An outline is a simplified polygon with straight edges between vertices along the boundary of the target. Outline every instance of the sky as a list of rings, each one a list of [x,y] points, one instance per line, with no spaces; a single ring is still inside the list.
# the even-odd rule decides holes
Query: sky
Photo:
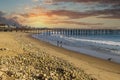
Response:
[[[40,27],[51,27],[49,28],[55,27],[74,28],[113,28],[120,29],[120,0],[0,0],[0,23],[3,23],[13,25],[13,24],[21,26]]]

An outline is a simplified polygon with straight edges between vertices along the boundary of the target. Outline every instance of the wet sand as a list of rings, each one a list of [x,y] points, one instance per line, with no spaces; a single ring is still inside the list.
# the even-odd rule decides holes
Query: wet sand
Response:
[[[81,68],[85,70],[86,73],[90,74],[95,77],[99,80],[119,80],[120,78],[120,64],[116,63],[106,60],[101,59],[87,55],[83,54],[73,51],[68,50],[63,48],[52,45],[50,43],[41,41],[36,39],[32,38],[33,42],[36,42],[41,47],[40,45],[42,45],[42,49],[43,48],[52,55],[57,56],[72,63],[76,66]],[[31,35],[27,36],[30,38],[31,38]]]

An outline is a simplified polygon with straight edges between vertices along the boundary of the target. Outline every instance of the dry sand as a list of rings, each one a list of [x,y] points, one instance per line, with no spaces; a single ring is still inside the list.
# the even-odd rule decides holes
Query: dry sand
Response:
[[[23,49],[22,51],[21,46],[14,38],[12,33],[11,35],[11,32],[6,32],[8,33],[4,32],[0,32],[0,57],[2,55],[3,56],[10,55],[14,55],[22,53],[23,53]],[[15,54],[15,53],[16,53],[17,54]]]
[[[22,33],[17,33],[19,32],[15,33],[15,32],[10,33],[6,32],[8,33],[0,33],[0,48],[6,48],[6,50],[0,51],[0,56],[5,55],[10,55],[8,56],[15,55],[21,53],[26,53],[22,51],[24,50],[19,42],[20,41],[24,41],[29,43],[29,42],[36,47],[41,50],[53,56],[55,56],[67,61],[73,64],[73,66],[79,67],[80,68],[84,70],[85,72],[86,73],[96,78],[98,79],[96,80],[120,80],[120,64],[115,63],[105,60],[100,59],[86,55],[81,54],[73,51],[68,50],[58,47],[52,45],[46,42],[40,41],[36,39],[32,38],[30,34]],[[20,37],[21,39],[22,40],[17,40],[18,38],[16,37]],[[33,51],[36,49],[32,48],[31,51]]]

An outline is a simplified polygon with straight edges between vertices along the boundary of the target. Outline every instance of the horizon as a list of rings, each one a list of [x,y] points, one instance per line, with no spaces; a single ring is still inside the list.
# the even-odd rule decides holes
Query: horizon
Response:
[[[38,27],[57,28],[61,27],[62,28],[84,28],[111,28],[120,29],[120,1],[116,0],[94,0],[22,0],[18,1],[14,0],[4,1],[6,0],[0,0],[0,23],[6,23],[4,24],[14,25],[12,24],[27,26]]]

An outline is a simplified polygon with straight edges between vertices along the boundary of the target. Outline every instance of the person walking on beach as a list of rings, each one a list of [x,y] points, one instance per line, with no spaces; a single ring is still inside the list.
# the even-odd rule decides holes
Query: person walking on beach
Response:
[[[62,41],[60,41],[60,47],[62,47]]]
[[[62,47],[62,41],[57,41],[57,46]]]
[[[59,41],[57,41],[57,46],[59,46]]]

